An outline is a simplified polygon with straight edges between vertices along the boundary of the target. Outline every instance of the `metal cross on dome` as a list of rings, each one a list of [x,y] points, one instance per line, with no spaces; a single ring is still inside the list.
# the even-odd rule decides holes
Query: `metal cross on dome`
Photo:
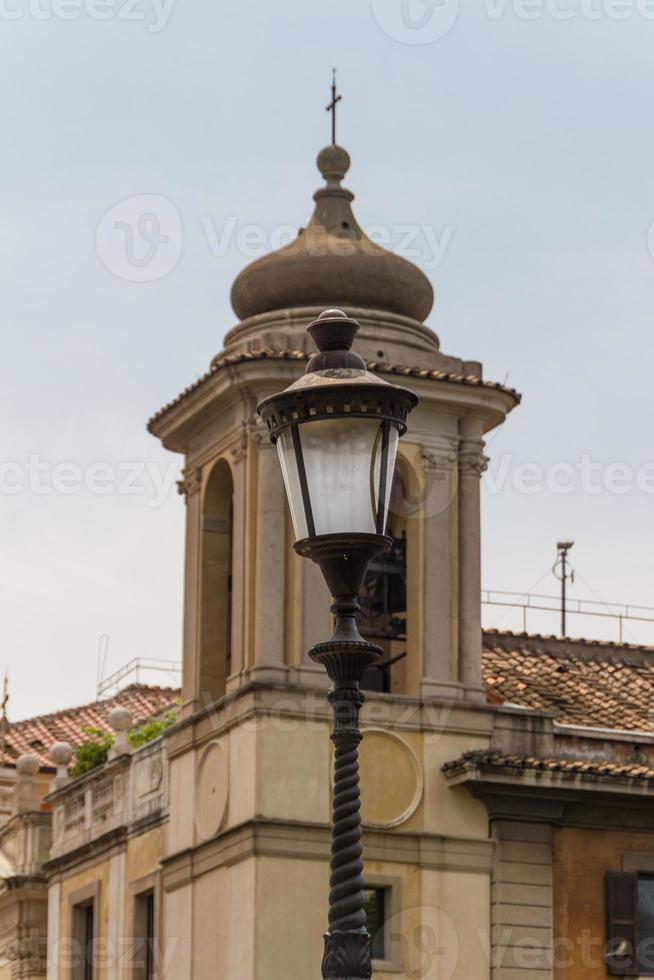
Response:
[[[344,98],[340,95],[337,95],[336,72],[336,68],[333,68],[332,73],[332,84],[331,88],[332,94],[332,98],[330,104],[326,107],[326,111],[332,113],[332,144],[336,146],[336,110],[337,104]]]

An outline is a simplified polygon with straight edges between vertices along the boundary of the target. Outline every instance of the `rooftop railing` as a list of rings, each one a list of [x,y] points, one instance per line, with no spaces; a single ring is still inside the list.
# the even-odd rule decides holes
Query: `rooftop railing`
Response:
[[[632,642],[654,645],[654,607],[600,601],[568,597],[566,601],[566,614],[570,628],[566,631],[572,635],[583,635],[589,639],[612,639],[619,643]],[[561,610],[561,597],[533,593],[528,594],[498,590],[482,590],[482,612],[494,607],[502,607],[505,611],[492,622],[489,614],[483,616],[485,628],[520,629],[524,632],[548,632],[557,634],[559,630]],[[601,621],[609,628],[609,636],[591,637],[589,631]],[[534,625],[537,619],[542,623],[537,629]],[[543,621],[550,626],[543,628]]]
[[[106,678],[99,677],[96,694],[99,700],[113,696],[128,683],[144,683],[156,679],[165,687],[179,687],[181,679],[181,662],[141,657],[136,657]]]

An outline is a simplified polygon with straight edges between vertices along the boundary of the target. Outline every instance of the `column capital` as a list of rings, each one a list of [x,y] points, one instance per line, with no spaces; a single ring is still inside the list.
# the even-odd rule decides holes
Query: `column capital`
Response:
[[[457,460],[457,456],[456,447],[449,445],[441,446],[424,446],[421,451],[421,460],[423,471],[426,474],[449,472]]]
[[[261,449],[270,448],[274,448],[274,443],[271,442],[269,433],[267,427],[262,423],[257,423],[257,425],[252,427],[250,431],[250,439]]]
[[[464,442],[461,447],[458,457],[459,472],[463,475],[468,475],[480,477],[485,472],[488,467],[489,459],[483,452],[484,442]]]
[[[240,432],[230,447],[229,452],[230,456],[235,464],[246,458],[249,438],[249,430],[252,423],[251,420],[241,422]]]
[[[199,492],[202,485],[202,468],[198,466],[184,469],[182,478],[177,483],[177,489],[179,494],[187,497]]]
[[[241,423],[240,431],[238,435],[234,440],[229,449],[231,459],[235,462],[239,462],[246,458],[250,441],[260,447],[264,447],[268,444],[273,445],[271,444],[266,426],[257,418],[249,417]]]

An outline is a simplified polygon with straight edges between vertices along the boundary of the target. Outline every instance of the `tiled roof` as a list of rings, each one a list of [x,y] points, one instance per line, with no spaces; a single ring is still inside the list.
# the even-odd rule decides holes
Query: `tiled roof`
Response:
[[[562,773],[575,775],[604,776],[619,778],[646,780],[654,780],[654,768],[648,765],[637,763],[618,763],[560,758],[543,758],[515,755],[506,755],[495,752],[474,751],[466,753],[461,757],[443,766],[443,772],[450,774],[458,773],[480,766],[490,768],[549,773]]]
[[[1,765],[13,765],[20,754],[29,753],[36,755],[43,767],[53,767],[47,754],[51,745],[58,741],[66,741],[75,746],[81,744],[86,738],[84,728],[96,728],[106,732],[111,732],[107,719],[112,708],[119,706],[130,711],[134,725],[141,724],[149,718],[165,711],[176,704],[179,698],[179,690],[135,684],[120,691],[115,697],[9,724],[4,732],[4,738],[0,735]]]
[[[654,647],[513,633],[486,630],[483,635],[483,672],[488,701],[493,704],[509,704],[551,714],[559,724],[640,732],[654,732]],[[76,746],[85,740],[84,728],[91,727],[111,731],[106,718],[113,707],[120,705],[130,711],[135,725],[174,706],[179,700],[179,690],[132,684],[113,698],[9,724],[4,737],[4,764],[13,764],[20,753],[35,753],[42,765],[50,767],[47,751],[55,741],[64,740]],[[511,756],[511,763],[522,767],[576,771],[584,767],[596,772],[622,769],[627,774],[641,777],[645,767]]]
[[[645,732],[654,732],[654,648],[594,641],[574,640],[490,631],[485,631],[483,639],[483,673],[488,701],[494,704],[508,703],[552,714],[560,724]]]
[[[265,348],[260,350],[221,355],[213,362],[209,371],[181,392],[179,396],[155,413],[148,422],[149,429],[170,410],[179,404],[190,394],[202,386],[214,375],[224,367],[234,364],[258,360],[285,360],[308,361],[310,355],[300,350],[286,350],[271,348]],[[468,375],[416,367],[407,367],[388,364],[378,361],[369,361],[366,365],[369,371],[423,379],[495,389],[509,394],[518,404],[521,397],[516,390],[495,382],[483,380],[474,375]]]

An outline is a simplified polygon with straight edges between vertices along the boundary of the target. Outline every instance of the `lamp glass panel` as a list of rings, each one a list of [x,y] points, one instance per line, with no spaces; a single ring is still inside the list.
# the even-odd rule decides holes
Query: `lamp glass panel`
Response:
[[[386,458],[386,474],[383,504],[383,519],[381,527],[382,533],[385,533],[388,516],[399,437],[398,429],[391,425],[388,432],[388,446]],[[379,497],[379,486],[382,461],[381,437],[377,444],[374,462],[374,481],[375,493],[374,504],[376,513],[377,504]]]
[[[378,419],[344,418],[322,418],[299,424],[297,430],[306,480],[307,495],[310,503],[315,535],[338,533],[376,533],[380,478],[382,463],[382,424]],[[277,447],[295,533],[298,540],[310,536],[310,524],[305,508],[300,467],[292,428],[287,428],[277,439]],[[383,523],[385,529],[399,435],[396,428],[391,425],[388,431]]]
[[[378,419],[342,418],[324,418],[303,424],[299,428],[316,535],[353,532],[375,533],[376,527],[375,513],[380,466],[376,466],[376,479],[371,482],[371,470],[374,474],[373,461],[381,423]]]
[[[301,482],[299,476],[298,463],[294,447],[291,429],[286,429],[281,433],[276,442],[279,458],[292,520],[297,541],[309,536],[307,520],[303,502]]]

